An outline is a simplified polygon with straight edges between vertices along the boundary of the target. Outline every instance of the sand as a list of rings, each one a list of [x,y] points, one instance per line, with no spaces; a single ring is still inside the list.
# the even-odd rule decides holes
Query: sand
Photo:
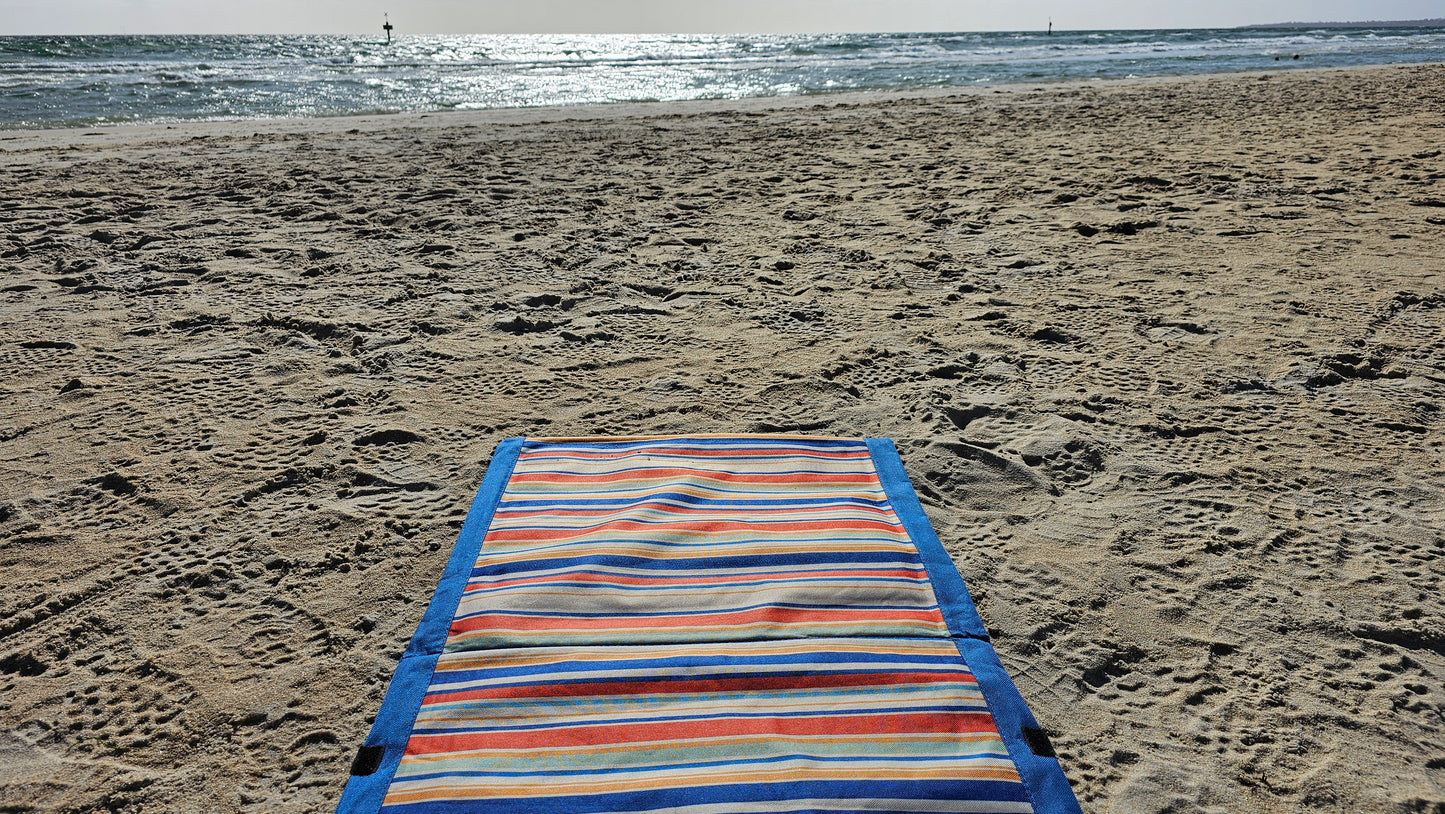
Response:
[[[932,520],[972,589],[1004,663],[1052,738],[1086,812],[1445,812],[1445,479],[1441,411],[1445,387],[1445,65],[875,97],[0,134],[0,780],[0,811],[329,811],[436,581],[495,444],[505,436],[787,431],[893,437]]]

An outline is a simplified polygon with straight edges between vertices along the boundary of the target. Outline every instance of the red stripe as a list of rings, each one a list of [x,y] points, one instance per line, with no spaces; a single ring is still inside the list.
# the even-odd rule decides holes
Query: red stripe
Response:
[[[587,618],[515,615],[503,613],[489,613],[453,620],[448,636],[489,629],[541,632],[555,630],[622,630],[744,625],[759,622],[781,625],[796,625],[814,622],[851,622],[857,624],[909,621],[942,624],[942,615],[937,609],[901,610],[847,609],[810,610],[768,607],[736,612],[666,616]]]
[[[508,509],[502,503],[494,513],[495,517],[514,519],[535,516],[558,517],[599,517],[647,509],[679,516],[715,514],[778,515],[836,514],[840,512],[852,512],[869,513],[885,517],[894,516],[891,511],[874,507],[850,505],[823,505],[806,508],[761,508],[715,507],[679,505],[663,502],[645,502],[607,508],[587,509],[564,509],[542,508]]]
[[[771,483],[794,484],[798,483],[849,484],[863,483],[878,484],[877,478],[869,473],[781,473],[777,474],[759,473],[727,472],[672,467],[666,468],[632,469],[622,472],[587,474],[570,474],[543,472],[531,473],[515,472],[510,479],[509,483],[596,483],[676,477],[691,478],[695,480],[731,483]]]
[[[629,519],[619,520],[571,529],[522,528],[518,529],[491,529],[485,534],[484,542],[562,540],[602,531],[705,532],[747,531],[762,534],[795,531],[879,531],[895,535],[901,531],[898,526],[879,521],[859,520],[844,520],[750,523],[730,520],[679,522],[662,521],[650,523]]]
[[[515,749],[544,747],[599,746],[627,743],[754,735],[804,736],[813,735],[877,735],[998,733],[991,716],[986,713],[919,714],[869,714],[787,718],[735,719],[569,727],[552,730],[509,731],[438,736],[414,736],[408,742],[406,753],[410,755],[436,754],[477,749]]]
[[[520,460],[575,459],[608,459],[623,460],[630,457],[664,454],[703,458],[754,457],[798,457],[840,459],[860,459],[869,457],[870,453],[865,448],[841,451],[827,451],[797,448],[735,449],[700,449],[688,447],[648,447],[625,450],[595,452],[555,450],[549,451],[522,452],[519,456]]]

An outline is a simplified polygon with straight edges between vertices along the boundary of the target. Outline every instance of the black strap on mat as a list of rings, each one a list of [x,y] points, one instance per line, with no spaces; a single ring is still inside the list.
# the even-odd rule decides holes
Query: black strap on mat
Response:
[[[386,748],[380,745],[364,746],[359,747],[356,755],[351,765],[350,774],[354,776],[368,776],[374,773],[380,766]]]
[[[1042,728],[1023,727],[1021,731],[1024,739],[1030,750],[1036,755],[1042,757],[1056,757],[1056,753],[1046,732]]]

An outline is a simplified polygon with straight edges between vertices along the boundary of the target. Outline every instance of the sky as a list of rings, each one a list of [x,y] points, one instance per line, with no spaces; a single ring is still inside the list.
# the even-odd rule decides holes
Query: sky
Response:
[[[698,0],[441,0],[0,0],[0,34],[335,33],[369,33],[379,30],[384,13],[389,13],[397,34],[570,33],[707,33],[1040,30],[1051,20],[1056,30],[1084,29],[1225,27],[1270,22],[1445,18],[1445,0],[1209,0],[1202,2],[1119,0]]]

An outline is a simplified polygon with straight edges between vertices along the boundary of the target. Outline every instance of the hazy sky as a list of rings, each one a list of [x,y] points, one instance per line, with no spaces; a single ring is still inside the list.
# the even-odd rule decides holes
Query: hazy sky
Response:
[[[380,28],[383,12],[388,12],[399,33],[636,32],[781,32],[1025,30],[1042,29],[1051,18],[1056,29],[1220,27],[1269,22],[1332,20],[1406,19],[1445,17],[1445,0],[1210,0],[1190,2],[1151,0],[751,0],[364,0],[0,0],[0,34],[84,33],[370,33]]]

